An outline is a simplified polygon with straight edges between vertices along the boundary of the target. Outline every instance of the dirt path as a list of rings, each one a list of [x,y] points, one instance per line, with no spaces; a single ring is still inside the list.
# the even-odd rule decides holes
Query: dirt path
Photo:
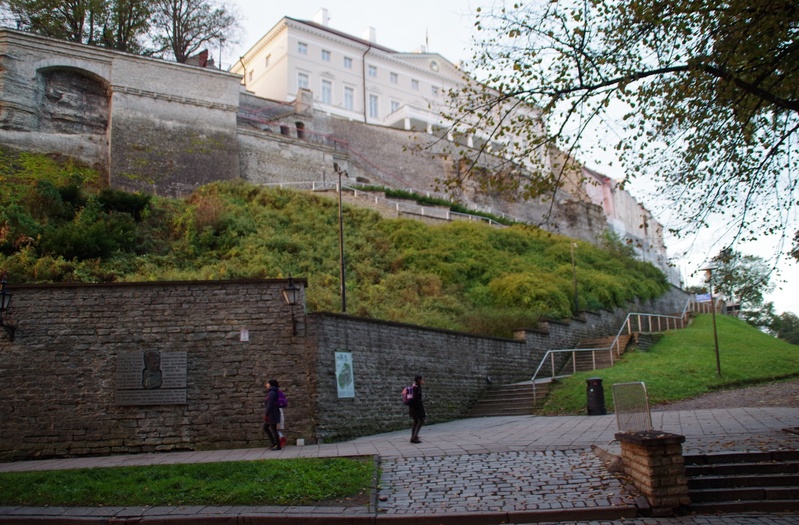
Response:
[[[799,379],[732,390],[719,391],[703,395],[696,398],[652,406],[652,411],[683,410],[746,407],[799,407]]]

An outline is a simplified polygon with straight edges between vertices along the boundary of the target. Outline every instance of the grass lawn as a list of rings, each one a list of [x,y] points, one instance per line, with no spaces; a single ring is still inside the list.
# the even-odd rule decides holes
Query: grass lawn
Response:
[[[232,462],[104,468],[52,471],[0,473],[0,506],[61,506],[66,507],[192,505],[226,506],[231,505],[308,505],[324,501],[354,499],[365,503],[368,499],[375,471],[373,458],[310,458]]]
[[[629,352],[612,368],[580,373],[559,381],[547,400],[540,414],[584,414],[586,409],[586,379],[593,377],[602,378],[607,410],[613,411],[612,385],[616,383],[641,381],[645,383],[650,403],[655,404],[689,398],[717,390],[774,381],[779,379],[799,376],[799,346],[790,344],[763,333],[742,321],[728,316],[716,316],[719,347],[721,378],[717,374],[711,315],[698,315],[687,329],[669,331],[660,341],[647,351]]]

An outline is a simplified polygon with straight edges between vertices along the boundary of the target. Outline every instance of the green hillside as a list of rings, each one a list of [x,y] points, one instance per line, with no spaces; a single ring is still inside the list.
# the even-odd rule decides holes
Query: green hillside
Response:
[[[607,410],[613,411],[612,384],[619,383],[644,381],[651,405],[691,398],[716,390],[750,385],[799,376],[799,348],[762,332],[741,320],[728,316],[716,316],[721,377],[717,373],[711,315],[698,315],[687,329],[670,331],[648,351],[629,352],[612,368],[577,374],[559,381],[542,410],[541,414],[584,414],[586,410],[586,379],[593,377],[602,378]],[[752,407],[758,405],[754,399]]]
[[[186,199],[170,199],[104,189],[98,172],[45,157],[0,150],[0,271],[7,272],[9,282],[90,282],[254,278],[303,277],[308,279],[307,303],[309,311],[340,311],[338,211],[336,201],[302,192],[258,187],[240,181],[210,184],[197,190]],[[386,220],[368,209],[344,208],[347,310],[350,314],[484,334],[510,336],[514,328],[534,326],[540,316],[559,318],[569,316],[573,299],[570,239],[520,224],[500,229],[481,224],[456,222],[434,227],[414,220]],[[632,298],[655,298],[669,288],[663,273],[653,266],[631,259],[630,249],[607,235],[603,249],[581,241],[575,250],[580,308],[620,307]]]

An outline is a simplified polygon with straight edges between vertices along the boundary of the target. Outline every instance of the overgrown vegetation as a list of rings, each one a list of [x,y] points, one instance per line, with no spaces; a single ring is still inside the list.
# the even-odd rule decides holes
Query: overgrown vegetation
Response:
[[[616,383],[644,381],[651,405],[695,397],[715,390],[732,388],[799,376],[799,352],[795,346],[765,334],[741,320],[728,316],[717,316],[721,378],[717,375],[711,315],[698,315],[689,328],[669,332],[647,352],[629,352],[612,368],[577,374],[559,381],[542,410],[541,414],[586,414],[586,380],[591,377],[602,377],[606,406],[609,412],[614,411],[612,385]]]
[[[104,189],[96,172],[69,164],[60,164],[46,157],[0,151],[0,180],[5,190],[0,198],[0,272],[7,272],[9,282],[88,282],[260,278],[304,277],[308,279],[307,304],[309,311],[340,311],[337,203],[299,191],[261,188],[239,181],[210,184],[198,189],[186,199],[169,199]],[[523,225],[500,228],[462,221],[434,227],[414,220],[385,220],[371,210],[349,207],[344,211],[347,311],[355,315],[498,336],[511,336],[514,329],[535,326],[539,317],[568,317],[571,313],[573,278],[570,239]],[[650,300],[663,294],[669,286],[661,270],[636,260],[612,235],[602,241],[608,250],[580,241],[575,251],[580,308],[588,309],[613,308],[634,299]]]
[[[49,471],[0,473],[0,505],[86,507],[104,506],[225,505],[307,505],[317,502],[368,494],[375,473],[372,458],[302,458],[282,460],[229,462],[84,469]]]

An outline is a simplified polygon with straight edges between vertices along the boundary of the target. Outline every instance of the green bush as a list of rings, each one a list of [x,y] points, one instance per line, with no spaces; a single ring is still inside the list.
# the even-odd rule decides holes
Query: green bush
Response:
[[[110,189],[104,189],[98,194],[97,199],[105,212],[116,212],[128,214],[132,216],[136,222],[140,222],[149,207],[152,197],[151,195],[139,193],[130,193],[122,191]]]

